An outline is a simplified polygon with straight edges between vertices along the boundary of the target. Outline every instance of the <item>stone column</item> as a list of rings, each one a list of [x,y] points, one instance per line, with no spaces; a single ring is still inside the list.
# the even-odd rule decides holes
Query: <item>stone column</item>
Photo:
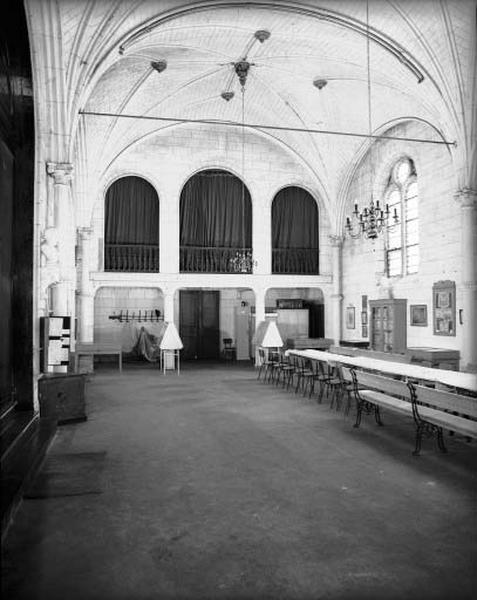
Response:
[[[180,201],[179,203],[180,190],[170,186],[164,189],[160,198],[160,230],[159,234],[160,242],[160,273],[178,273],[180,260]]]
[[[82,227],[77,229],[78,237],[78,253],[80,273],[79,281],[80,285],[77,295],[78,305],[79,342],[92,342],[94,330],[94,296],[90,280],[90,269],[89,271],[91,245],[90,243],[93,230],[90,228]]]
[[[341,337],[342,313],[342,302],[343,298],[342,291],[342,252],[343,236],[331,235],[329,237],[332,250],[332,264],[333,286],[333,292],[331,296],[332,329],[331,336],[334,341],[335,345],[339,345]]]
[[[254,199],[253,206],[253,215],[252,224],[253,222],[252,238],[253,256],[257,263],[254,269],[254,274],[266,275],[271,273],[271,267],[272,261],[271,256],[272,252],[271,245],[271,217],[269,204],[259,199]]]
[[[256,332],[258,327],[261,322],[265,320],[265,302],[266,290],[259,287],[254,289],[255,297],[255,329],[254,336]],[[255,364],[256,366],[260,365],[259,360],[257,347],[255,347]]]
[[[47,172],[53,179],[54,228],[56,229],[58,242],[58,251],[59,281],[54,286],[52,292],[52,310],[54,315],[63,316],[71,316],[73,325],[75,308],[74,304],[74,284],[76,272],[75,267],[75,241],[74,220],[70,189],[70,184],[73,170],[73,166],[69,163],[59,163],[47,162]]]
[[[174,322],[174,304],[175,288],[163,287],[164,299],[164,322]]]
[[[462,294],[463,324],[462,331],[463,339],[461,357],[461,369],[477,372],[477,249],[477,190],[465,188],[456,193],[455,198],[460,204],[461,208],[462,256]]]

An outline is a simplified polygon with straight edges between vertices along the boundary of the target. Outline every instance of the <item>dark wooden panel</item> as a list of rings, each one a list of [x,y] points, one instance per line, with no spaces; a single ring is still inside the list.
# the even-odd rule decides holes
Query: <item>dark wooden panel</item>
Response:
[[[182,356],[185,360],[197,358],[198,351],[197,346],[197,334],[199,307],[199,295],[198,291],[184,290],[180,290],[180,324],[179,328],[180,334],[183,344]]]
[[[219,320],[219,310],[220,296],[218,291],[203,291],[201,294],[201,313],[199,337],[200,341],[200,358],[207,359],[212,359],[219,358],[220,339]]]
[[[180,323],[179,330],[184,347],[182,353],[183,359],[213,359],[219,357],[220,345],[219,314],[220,293],[216,291],[194,290],[180,290]]]

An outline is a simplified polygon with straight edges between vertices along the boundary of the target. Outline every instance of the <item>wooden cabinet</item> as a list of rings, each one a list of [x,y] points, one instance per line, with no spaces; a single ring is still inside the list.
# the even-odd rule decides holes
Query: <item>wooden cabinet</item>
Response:
[[[46,374],[40,377],[38,381],[38,385],[40,416],[43,418],[55,419],[59,425],[66,423],[71,423],[86,420],[85,393],[85,380],[86,376],[82,374]]]
[[[303,337],[308,337],[309,331],[309,314],[308,309],[277,309],[277,325],[283,341],[284,343],[288,338],[293,339]]]
[[[440,369],[459,370],[459,364],[460,354],[458,350],[427,347],[414,347],[412,348],[408,348],[406,353],[410,358],[411,362],[427,367],[439,368]]]
[[[370,345],[371,349],[384,352],[403,353],[406,351],[407,342],[406,331],[407,326],[406,323],[407,299],[382,299],[382,300],[369,300],[370,312]]]

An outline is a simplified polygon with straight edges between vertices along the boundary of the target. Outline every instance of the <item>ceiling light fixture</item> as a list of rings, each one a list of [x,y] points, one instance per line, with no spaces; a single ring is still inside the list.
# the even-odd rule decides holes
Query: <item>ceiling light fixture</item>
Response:
[[[228,102],[229,101],[234,97],[234,92],[232,91],[225,91],[221,93],[221,97]]]
[[[152,68],[156,70],[159,73],[163,72],[167,67],[167,61],[165,60],[161,60],[157,61],[153,61],[150,63]]]
[[[313,85],[319,89],[320,90],[324,88],[328,83],[328,81],[324,79],[318,78],[313,81]]]
[[[260,43],[262,43],[268,39],[269,39],[270,35],[270,32],[266,30],[257,30],[254,35],[255,38],[259,40]]]
[[[373,192],[373,141],[370,145],[369,162],[369,175],[370,179],[369,184],[371,195],[369,204],[360,212],[356,202],[353,213],[355,229],[350,217],[346,218],[345,230],[348,235],[353,238],[357,238],[363,236],[368,239],[376,239],[381,232],[387,227],[390,216],[390,211],[387,203],[384,208],[381,208],[379,200],[374,203]],[[366,39],[367,73],[368,111],[368,133],[370,140],[372,137],[371,89],[370,62],[370,46],[369,23],[369,0],[366,0]],[[395,208],[392,218],[394,224],[398,223],[398,216]]]

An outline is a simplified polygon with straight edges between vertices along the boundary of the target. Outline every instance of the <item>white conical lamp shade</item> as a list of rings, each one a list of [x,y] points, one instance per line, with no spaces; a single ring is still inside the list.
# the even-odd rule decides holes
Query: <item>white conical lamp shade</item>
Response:
[[[160,349],[167,350],[179,350],[183,348],[183,344],[175,326],[174,322],[166,322],[165,325],[165,329],[161,338],[159,344]]]
[[[278,329],[276,322],[273,320],[267,320],[259,323],[255,337],[255,340],[257,345],[265,348],[270,347],[283,347],[283,342]]]

